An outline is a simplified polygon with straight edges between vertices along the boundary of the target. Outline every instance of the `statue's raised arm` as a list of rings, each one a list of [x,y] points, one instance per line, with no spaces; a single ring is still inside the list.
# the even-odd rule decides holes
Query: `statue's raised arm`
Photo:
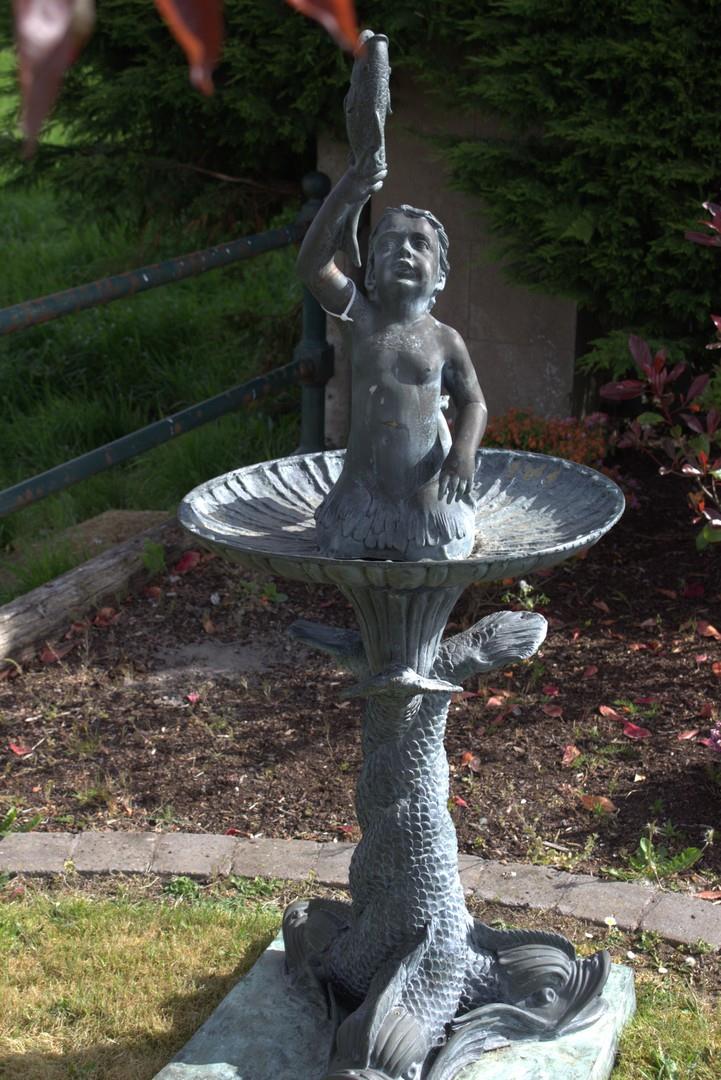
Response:
[[[388,38],[368,30],[361,35],[361,44],[354,63],[349,90],[345,100],[346,125],[350,150],[349,168],[329,195],[314,220],[303,242],[298,259],[298,274],[318,300],[330,313],[342,316],[355,296],[355,287],[335,261],[338,251],[344,252],[358,268],[361,264],[357,236],[358,222],[363,207],[373,193],[379,190],[387,173],[384,132],[386,116],[390,110]]]
[[[360,265],[356,231],[360,211],[370,195],[381,187],[386,174],[384,127],[389,107],[387,38],[367,32],[357,56],[345,105],[351,155],[349,168],[323,204],[301,247],[299,267],[302,278],[329,314],[347,322],[346,345],[350,354],[352,402],[348,443],[340,477],[315,513],[318,549],[333,557],[407,560],[465,558],[474,543],[473,487],[476,449],[485,428],[486,408],[475,370],[460,335],[434,318],[431,311],[447,280],[449,239],[442,224],[430,211],[404,204],[382,210],[371,232],[362,291],[343,273],[335,258],[340,250]],[[441,409],[447,390],[457,413],[452,437]]]

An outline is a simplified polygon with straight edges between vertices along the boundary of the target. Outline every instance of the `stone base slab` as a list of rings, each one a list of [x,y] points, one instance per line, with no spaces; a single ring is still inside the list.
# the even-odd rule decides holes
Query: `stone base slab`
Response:
[[[283,942],[280,934],[168,1066],[159,1073],[154,1080],[321,1080],[325,1076],[334,1028],[321,1003],[313,1008],[300,992],[294,991],[285,970]],[[607,1080],[612,1071],[620,1032],[636,1010],[632,970],[624,966],[614,964],[604,994],[609,1006],[605,1014],[593,1027],[552,1041],[528,1041],[491,1051],[458,1074],[458,1080]]]

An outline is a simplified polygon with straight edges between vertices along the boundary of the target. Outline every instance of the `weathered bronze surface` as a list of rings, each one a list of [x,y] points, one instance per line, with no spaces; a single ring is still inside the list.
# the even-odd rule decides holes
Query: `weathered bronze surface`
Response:
[[[433,215],[405,206],[384,212],[372,238],[363,295],[336,265],[336,251],[353,236],[358,208],[383,182],[382,122],[387,106],[387,42],[370,34],[354,78],[350,168],[328,198],[308,233],[299,260],[302,276],[324,306],[345,321],[352,348],[353,410],[348,451],[308,454],[252,466],[211,481],[192,492],[181,507],[180,521],[207,544],[250,567],[296,579],[337,585],[353,606],[360,632],[300,622],[292,632],[307,645],[329,652],[357,680],[347,695],[365,699],[362,765],[355,804],[363,835],[350,866],[351,903],[308,901],[292,904],[284,916],[284,939],[293,992],[307,995],[309,1007],[329,1006],[337,1029],[325,1080],[451,1080],[482,1053],[519,1038],[554,1037],[594,1023],[603,1006],[600,996],[610,968],[607,953],[579,960],[570,942],[554,933],[498,931],[469,916],[457,867],[457,839],[448,807],[449,777],[443,742],[450,697],[465,679],[532,656],[546,637],[546,620],[534,612],[502,612],[487,617],[466,632],[441,640],[448,617],[463,588],[471,582],[518,576],[557,563],[597,541],[623,513],[623,495],[612,481],[590,469],[543,455],[477,448],[487,420],[483,398],[461,337],[432,318],[431,307],[448,271],[447,238]],[[440,408],[445,386],[458,409],[452,438]],[[363,107],[368,109],[368,146],[363,146]]]

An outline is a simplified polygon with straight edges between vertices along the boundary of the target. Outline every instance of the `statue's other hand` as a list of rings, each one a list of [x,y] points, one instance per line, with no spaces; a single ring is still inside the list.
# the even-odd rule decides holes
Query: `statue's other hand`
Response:
[[[364,174],[355,167],[350,167],[339,183],[338,187],[347,203],[359,203],[364,202],[374,193],[381,189],[388,170],[384,168],[369,174]]]
[[[448,503],[470,497],[474,473],[474,462],[472,458],[468,460],[462,455],[460,455],[452,448],[447,456],[440,473],[439,484],[439,498],[442,502],[444,498]]]

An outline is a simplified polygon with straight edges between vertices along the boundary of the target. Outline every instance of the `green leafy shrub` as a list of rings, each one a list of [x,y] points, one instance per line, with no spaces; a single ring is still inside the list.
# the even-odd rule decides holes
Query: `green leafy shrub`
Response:
[[[716,80],[721,78],[708,28],[708,6],[696,0],[680,5],[671,0],[605,0],[486,0],[465,22],[465,43],[447,89],[463,103],[487,110],[503,120],[506,136],[456,140],[447,149],[458,184],[485,199],[513,278],[531,287],[575,298],[597,330],[586,365],[607,370],[629,367],[623,340],[630,330],[674,344],[682,356],[699,344],[714,285],[711,256],[692,252],[684,242],[683,229],[696,218],[696,205],[717,190],[721,135],[716,116]]]
[[[48,135],[34,161],[19,164],[15,149],[5,155],[6,164],[14,163],[16,176],[45,175],[68,192],[82,191],[84,205],[93,212],[114,206],[124,214],[131,208],[147,217],[183,214],[184,219],[222,221],[226,227],[237,218],[260,227],[274,209],[299,193],[298,179],[314,162],[313,137],[320,117],[329,118],[334,102],[340,115],[339,88],[346,79],[347,61],[318,28],[279,1],[235,0],[224,8],[227,33],[222,61],[215,74],[216,93],[205,98],[190,87],[186,60],[149,0],[102,0],[94,35],[66,77]],[[4,44],[12,42],[9,11],[0,16]]]
[[[669,367],[667,353],[663,349],[653,355],[647,343],[634,335],[629,340],[629,348],[640,377],[612,382],[601,387],[601,396],[614,401],[641,400],[644,410],[623,424],[622,434],[616,439],[616,446],[642,451],[657,464],[662,475],[676,475],[686,478],[690,485],[688,499],[693,515],[693,523],[702,525],[696,541],[699,550],[721,541],[721,413],[716,407],[704,408],[702,399],[710,379],[708,372],[684,381],[688,369],[683,361]],[[678,389],[685,382],[685,389]]]

